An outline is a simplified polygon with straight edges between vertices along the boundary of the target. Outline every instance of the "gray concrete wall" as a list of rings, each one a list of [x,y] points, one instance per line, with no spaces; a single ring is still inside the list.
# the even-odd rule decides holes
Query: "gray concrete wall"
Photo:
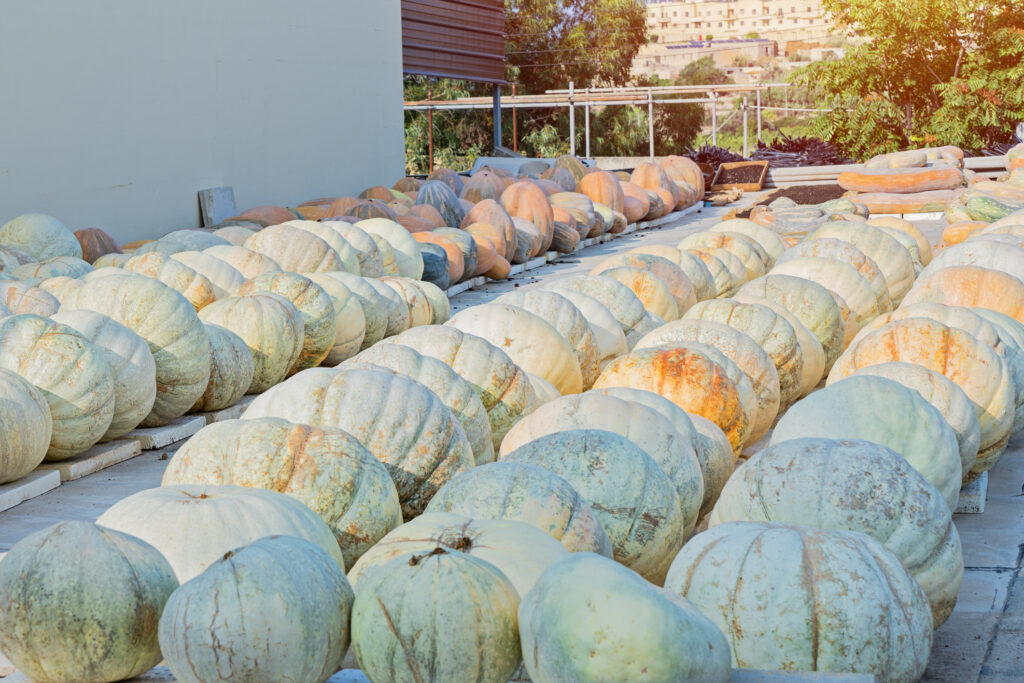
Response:
[[[198,226],[198,189],[233,185],[239,209],[262,204],[294,205],[310,198],[350,194],[375,184],[390,185],[404,174],[400,0],[293,0],[0,0],[0,223],[24,212],[51,213],[73,229],[94,226],[105,228],[121,241],[155,237],[175,228]]]

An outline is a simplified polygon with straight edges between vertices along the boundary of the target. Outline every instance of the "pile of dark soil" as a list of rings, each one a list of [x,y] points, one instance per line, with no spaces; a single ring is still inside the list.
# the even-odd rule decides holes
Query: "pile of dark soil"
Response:
[[[777,199],[785,197],[791,199],[799,205],[814,205],[841,198],[845,191],[836,184],[826,184],[822,185],[800,185],[776,189],[757,202],[757,204],[766,205]],[[750,208],[737,213],[737,218],[748,218],[750,213]]]

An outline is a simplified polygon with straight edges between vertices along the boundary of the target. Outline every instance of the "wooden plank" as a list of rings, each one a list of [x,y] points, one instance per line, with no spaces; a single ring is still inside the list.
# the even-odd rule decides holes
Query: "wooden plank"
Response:
[[[78,479],[133,458],[143,452],[140,442],[135,439],[122,439],[95,445],[83,453],[70,459],[57,462],[43,462],[38,469],[58,472],[62,483]]]

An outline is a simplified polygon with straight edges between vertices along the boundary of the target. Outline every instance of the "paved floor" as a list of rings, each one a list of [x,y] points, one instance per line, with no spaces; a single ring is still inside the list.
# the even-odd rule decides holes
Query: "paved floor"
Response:
[[[1024,681],[1024,581],[1021,577],[1024,552],[1024,437],[1018,436],[990,474],[986,513],[954,516],[963,544],[966,572],[957,607],[948,621],[936,631],[931,661],[923,680],[948,683]],[[160,478],[174,447],[147,452],[129,461],[71,483],[0,514],[0,554],[27,534],[64,519],[94,519],[112,503],[136,491],[159,485]],[[453,311],[487,301],[504,292],[532,285],[542,279],[586,272],[606,256],[643,243],[674,245],[689,233],[702,230],[717,222],[727,210],[712,208],[687,218],[682,225],[645,231],[562,258],[539,269],[460,294],[452,300]],[[934,223],[920,225],[935,240],[942,225]]]

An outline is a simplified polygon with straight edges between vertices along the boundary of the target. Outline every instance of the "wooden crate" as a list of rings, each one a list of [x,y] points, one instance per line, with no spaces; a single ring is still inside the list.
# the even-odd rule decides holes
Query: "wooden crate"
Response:
[[[721,164],[715,174],[710,187],[711,191],[725,190],[735,188],[747,191],[758,191],[762,189],[768,170],[769,162],[765,161],[752,161],[748,162],[729,162]],[[761,172],[758,181],[754,183],[720,183],[719,179],[725,171],[741,167],[753,167],[751,166],[761,167]]]

